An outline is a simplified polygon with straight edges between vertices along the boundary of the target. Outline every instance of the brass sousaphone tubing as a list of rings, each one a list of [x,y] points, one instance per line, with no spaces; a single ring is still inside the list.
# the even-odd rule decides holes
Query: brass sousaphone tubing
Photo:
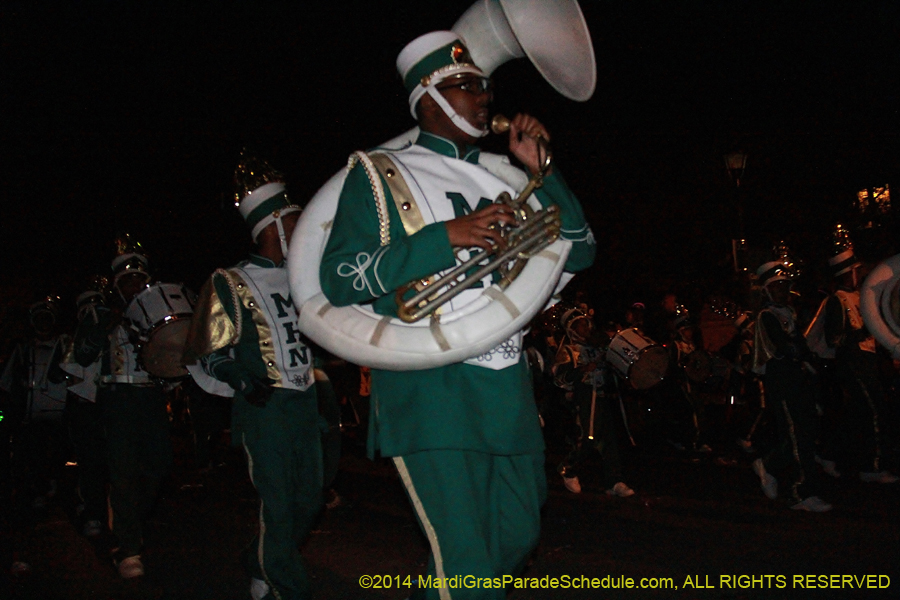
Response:
[[[499,195],[494,203],[504,203],[512,209],[516,220],[515,225],[500,226],[501,235],[506,242],[506,247],[502,249],[495,245],[488,251],[481,251],[439,278],[434,276],[421,280],[416,280],[398,288],[395,298],[400,320],[409,323],[416,322],[429,315],[433,315],[437,309],[494,271],[500,271],[499,287],[504,290],[520,273],[530,258],[551,244],[558,238],[561,224],[559,209],[556,205],[535,212],[527,203],[528,197],[543,184],[543,179],[553,160],[545,139],[538,135],[537,140],[540,159],[539,171],[532,175],[524,189],[514,199],[506,192]],[[491,128],[497,134],[507,132],[511,122],[505,117],[497,114],[492,121]],[[413,289],[419,290],[416,294],[404,300],[403,296]]]

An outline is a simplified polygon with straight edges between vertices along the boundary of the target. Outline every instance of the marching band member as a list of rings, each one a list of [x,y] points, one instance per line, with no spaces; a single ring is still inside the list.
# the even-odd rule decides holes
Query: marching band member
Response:
[[[757,272],[758,282],[769,300],[757,316],[755,332],[753,370],[762,375],[767,402],[774,412],[779,438],[774,448],[763,458],[755,460],[752,465],[754,473],[759,477],[763,491],[768,498],[775,499],[778,495],[778,481],[769,471],[773,469],[785,470],[789,475],[792,483],[788,498],[792,509],[814,512],[826,512],[834,508],[818,496],[818,475],[815,462],[816,416],[814,389],[808,378],[815,372],[810,363],[815,359],[796,323],[796,314],[789,302],[794,273],[787,257],[783,256],[778,260],[767,262],[760,266]]]
[[[78,489],[83,508],[80,515],[83,523],[82,532],[88,537],[98,537],[103,531],[103,523],[108,520],[106,443],[101,408],[96,401],[101,365],[101,355],[86,368],[76,362],[72,348],[60,366],[75,379],[69,387],[68,416],[70,433],[76,452],[78,466]],[[106,304],[105,293],[108,285],[108,278],[97,276],[88,281],[87,289],[76,297],[77,318],[79,323],[88,318],[95,326],[99,319],[98,309]]]
[[[540,508],[545,498],[544,447],[527,364],[521,357],[521,332],[484,355],[444,367],[413,371],[372,370],[372,402],[369,448],[393,459],[431,548],[427,573],[437,577],[460,575],[491,577],[518,572],[539,538]],[[421,129],[416,142],[400,151],[384,152],[408,173],[409,199],[395,198],[384,177],[379,176],[387,198],[389,229],[382,230],[367,170],[358,164],[350,170],[341,192],[333,229],[321,261],[320,278],[325,295],[336,307],[371,302],[377,314],[396,315],[395,290],[409,282],[458,265],[457,254],[504,243],[494,225],[514,222],[509,207],[491,202],[509,186],[479,162],[478,140],[487,133],[492,83],[470,59],[467,48],[455,33],[443,31],[426,34],[406,45],[396,63],[409,95],[409,106]],[[535,194],[543,206],[558,204],[562,217],[562,234],[575,242],[565,269],[572,271],[588,267],[596,249],[579,205],[556,169]],[[538,136],[549,139],[546,129],[535,118],[521,113],[511,120],[508,150],[534,174],[540,169]],[[424,598],[503,598],[504,590],[441,590],[430,588],[412,597]],[[412,211],[420,222],[408,230],[403,222]]]
[[[136,332],[123,316],[125,309],[150,281],[149,262],[140,245],[126,235],[117,239],[117,255],[112,262],[114,294],[110,306],[95,306],[96,319],[91,317],[81,319],[76,332],[73,351],[77,363],[86,369],[100,358],[100,375],[96,398],[101,410],[106,437],[110,484],[109,502],[112,522],[111,529],[119,544],[113,551],[113,559],[121,576],[127,579],[142,576],[145,569],[140,555],[143,542],[144,521],[153,507],[160,485],[172,461],[172,448],[166,398],[162,385],[140,366],[137,354]]]
[[[6,363],[0,382],[0,389],[11,396],[9,419],[13,422],[12,449],[13,471],[20,478],[21,492],[28,493],[21,500],[33,501],[33,508],[44,508],[47,500],[55,494],[65,460],[63,454],[66,437],[63,419],[66,401],[66,377],[59,364],[71,338],[58,332],[59,310],[59,299],[51,296],[30,305],[28,313],[33,335],[18,345]]]
[[[828,260],[828,266],[837,281],[838,289],[824,301],[824,335],[826,343],[834,352],[836,378],[846,397],[851,433],[851,458],[862,482],[895,483],[899,477],[882,469],[880,462],[881,454],[881,434],[879,422],[879,410],[884,400],[884,393],[878,371],[875,340],[866,327],[860,313],[859,271],[861,264],[855,255],[846,229],[838,224],[835,236],[837,253]]]
[[[255,599],[297,600],[310,598],[310,581],[297,547],[308,534],[323,504],[323,466],[317,395],[310,349],[303,343],[297,323],[297,314],[290,295],[284,259],[301,208],[289,203],[282,178],[268,164],[243,154],[235,174],[238,208],[250,228],[257,247],[248,259],[229,269],[216,271],[201,290],[187,341],[185,359],[189,365],[198,359],[206,373],[234,389],[232,409],[232,441],[242,445],[247,455],[250,477],[260,497],[259,532],[243,556],[243,564],[251,576],[251,596]]]
[[[567,489],[574,493],[580,493],[582,488],[578,473],[580,464],[590,451],[595,450],[602,456],[602,470],[603,486],[608,496],[631,497],[635,492],[622,481],[622,468],[615,425],[616,409],[607,393],[608,378],[613,376],[606,364],[590,315],[577,308],[567,311],[562,317],[562,325],[566,333],[567,343],[560,347],[552,369],[557,386],[567,390],[566,399],[572,433],[566,437],[570,446],[569,453],[558,468]]]
[[[675,442],[676,447],[680,446],[694,452],[706,453],[711,451],[710,447],[702,441],[701,421],[703,417],[703,404],[694,387],[693,383],[686,370],[694,359],[702,354],[702,343],[700,339],[700,331],[687,308],[679,303],[675,309],[674,318],[671,322],[670,369],[672,383],[677,383],[677,390],[673,390],[679,412],[676,420],[678,424]]]
[[[723,349],[723,353],[730,361],[734,374],[730,391],[733,395],[745,398],[750,408],[750,415],[752,419],[745,434],[736,438],[737,445],[745,452],[749,453],[754,452],[754,438],[766,412],[764,388],[761,381],[752,370],[753,343],[755,327],[752,312],[744,311],[738,314],[734,321],[734,325],[737,331],[735,338]]]

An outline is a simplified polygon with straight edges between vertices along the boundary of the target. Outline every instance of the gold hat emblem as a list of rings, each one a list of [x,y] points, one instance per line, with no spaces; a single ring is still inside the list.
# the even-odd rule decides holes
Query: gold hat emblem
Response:
[[[451,48],[451,59],[453,64],[472,63],[472,61],[467,48],[460,43],[455,43]]]

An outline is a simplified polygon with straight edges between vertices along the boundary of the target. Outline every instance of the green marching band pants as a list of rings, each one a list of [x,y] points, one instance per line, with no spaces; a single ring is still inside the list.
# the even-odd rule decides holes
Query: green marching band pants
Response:
[[[244,566],[253,578],[265,580],[273,590],[268,596],[282,600],[302,600],[310,597],[310,582],[298,548],[310,531],[323,505],[323,480],[321,434],[316,396],[314,387],[305,392],[276,388],[264,407],[254,406],[242,400],[235,400],[233,412],[233,427],[237,442],[242,444],[247,456],[249,473],[260,499],[259,532],[244,553]]]
[[[540,532],[540,509],[546,498],[546,479],[543,453],[504,456],[472,451],[450,450],[425,450],[393,458],[420,525],[431,547],[426,578],[465,577],[498,578],[505,574],[520,575],[531,552],[537,545]],[[504,589],[427,587],[413,594],[412,599],[473,600],[503,599],[507,595]]]

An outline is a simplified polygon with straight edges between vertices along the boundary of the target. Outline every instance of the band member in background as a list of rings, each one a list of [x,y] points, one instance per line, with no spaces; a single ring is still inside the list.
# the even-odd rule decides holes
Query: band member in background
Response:
[[[290,294],[284,261],[300,209],[288,201],[282,177],[265,162],[244,153],[235,173],[236,201],[257,246],[248,259],[227,270],[217,270],[201,290],[186,345],[186,364],[199,361],[206,373],[234,389],[231,430],[233,443],[242,445],[247,455],[250,477],[261,499],[259,531],[241,558],[251,578],[250,592],[253,599],[301,600],[311,598],[309,578],[297,548],[310,531],[323,503],[322,441],[311,352],[302,340]]]
[[[675,329],[674,324],[677,314],[676,315],[677,308],[680,304],[676,294],[672,291],[666,291],[657,304],[651,305],[649,310],[646,311],[643,329],[650,338],[666,343],[673,337]]]
[[[765,457],[755,460],[752,465],[754,473],[759,477],[763,491],[768,498],[775,499],[778,495],[778,481],[769,471],[776,470],[786,473],[792,484],[786,495],[792,509],[814,512],[828,512],[834,507],[819,497],[818,474],[815,459],[816,424],[815,387],[809,379],[815,372],[812,363],[815,359],[796,323],[796,314],[788,301],[794,273],[785,258],[761,264],[757,272],[758,282],[768,300],[756,319],[753,368],[755,372],[762,375],[767,403],[772,407],[778,432],[778,440],[775,446]]]
[[[45,508],[48,500],[54,496],[65,464],[65,451],[67,439],[63,418],[66,400],[66,377],[59,365],[71,338],[59,332],[59,298],[49,296],[29,306],[28,314],[32,332],[28,339],[18,345],[6,363],[0,382],[0,390],[10,395],[8,418],[13,424],[12,447],[12,470],[16,485],[17,503],[20,510]]]
[[[73,378],[69,388],[68,416],[69,432],[74,445],[78,467],[78,489],[81,501],[80,515],[82,532],[89,538],[96,538],[102,534],[108,517],[107,485],[108,481],[107,452],[101,407],[97,403],[97,383],[101,369],[101,358],[98,354],[96,361],[84,368],[75,360],[74,353],[71,348],[61,366]],[[85,290],[76,299],[77,318],[79,323],[87,319],[95,326],[101,320],[97,310],[106,304],[107,277],[97,276],[89,281]]]
[[[845,229],[839,224],[835,233],[836,253],[827,263],[837,281],[837,290],[824,303],[824,336],[828,347],[834,350],[836,378],[846,398],[845,408],[849,417],[850,459],[852,470],[859,472],[860,481],[874,483],[896,483],[899,477],[883,469],[881,464],[882,444],[879,411],[884,401],[884,393],[878,370],[875,340],[866,327],[861,317],[859,285],[862,281],[859,272],[861,264],[854,254],[852,245]]]
[[[672,388],[673,399],[676,403],[678,430],[675,434],[675,439],[671,440],[678,449],[684,449],[694,452],[707,453],[712,450],[702,439],[703,403],[695,388],[697,384],[691,377],[693,361],[708,355],[704,352],[699,329],[687,308],[680,304],[676,306],[673,320],[671,321],[670,370],[671,383],[677,385],[677,390]]]
[[[372,405],[369,434],[369,448],[393,459],[431,547],[427,573],[439,577],[462,575],[493,577],[519,572],[539,538],[540,508],[545,498],[544,447],[526,361],[522,357],[520,333],[486,354],[444,367],[415,371],[372,370]],[[514,222],[509,207],[492,201],[508,185],[479,163],[478,140],[487,133],[492,86],[456,34],[446,31],[423,35],[404,47],[396,63],[409,95],[409,107],[422,130],[414,145],[387,155],[415,178],[407,183],[423,222],[415,232],[409,234],[385,178],[380,179],[387,198],[389,231],[382,231],[367,171],[359,164],[350,170],[342,190],[332,232],[321,263],[320,278],[325,295],[336,306],[371,302],[376,313],[396,316],[395,290],[412,280],[424,278],[458,265],[456,254],[503,243],[495,224]],[[575,271],[591,265],[596,247],[579,204],[555,168],[535,195],[544,206],[555,204],[561,208],[562,235],[575,242],[565,269]],[[533,117],[521,113],[513,118],[509,133],[509,151],[533,174],[540,170],[538,135],[549,140],[547,130]],[[503,598],[504,590],[452,590],[452,598]],[[431,588],[412,597],[438,598],[439,590]]]
[[[756,449],[754,443],[761,424],[766,413],[766,406],[764,388],[760,379],[752,370],[753,342],[755,325],[752,313],[745,311],[737,315],[734,321],[737,334],[730,343],[722,349],[722,354],[731,364],[733,371],[729,391],[732,396],[743,398],[749,407],[749,425],[736,440],[737,445],[746,453],[753,453]]]
[[[208,474],[215,466],[221,466],[225,448],[221,438],[229,426],[230,403],[224,398],[208,393],[196,384],[192,379],[188,378],[179,385],[173,392],[180,393],[185,400],[190,419],[194,448],[195,465],[199,475]]]
[[[625,310],[625,326],[628,327],[634,328],[643,333],[645,318],[645,305],[641,302],[635,302]]]
[[[140,554],[144,540],[145,521],[154,505],[160,485],[172,461],[172,448],[166,398],[162,385],[141,367],[138,357],[137,332],[123,316],[126,309],[136,295],[145,289],[150,280],[148,260],[141,246],[126,235],[117,238],[117,255],[112,262],[113,292],[109,306],[95,306],[96,317],[83,318],[77,328],[73,350],[76,361],[85,369],[100,359],[100,375],[96,398],[101,411],[106,437],[110,485],[109,500],[112,524],[111,528],[118,544],[113,550],[113,559],[121,576],[127,579],[142,576],[145,568]]]
[[[566,437],[570,447],[567,456],[558,468],[566,488],[573,493],[581,493],[582,487],[578,473],[580,464],[590,452],[595,451],[602,456],[602,485],[607,495],[627,498],[635,492],[622,481],[622,467],[619,451],[616,424],[618,408],[610,391],[609,378],[613,376],[606,364],[599,340],[600,333],[595,330],[590,316],[578,309],[572,309],[563,315],[562,324],[566,334],[566,341],[559,349],[553,367],[554,380],[559,387],[567,390],[565,401],[569,418]]]

